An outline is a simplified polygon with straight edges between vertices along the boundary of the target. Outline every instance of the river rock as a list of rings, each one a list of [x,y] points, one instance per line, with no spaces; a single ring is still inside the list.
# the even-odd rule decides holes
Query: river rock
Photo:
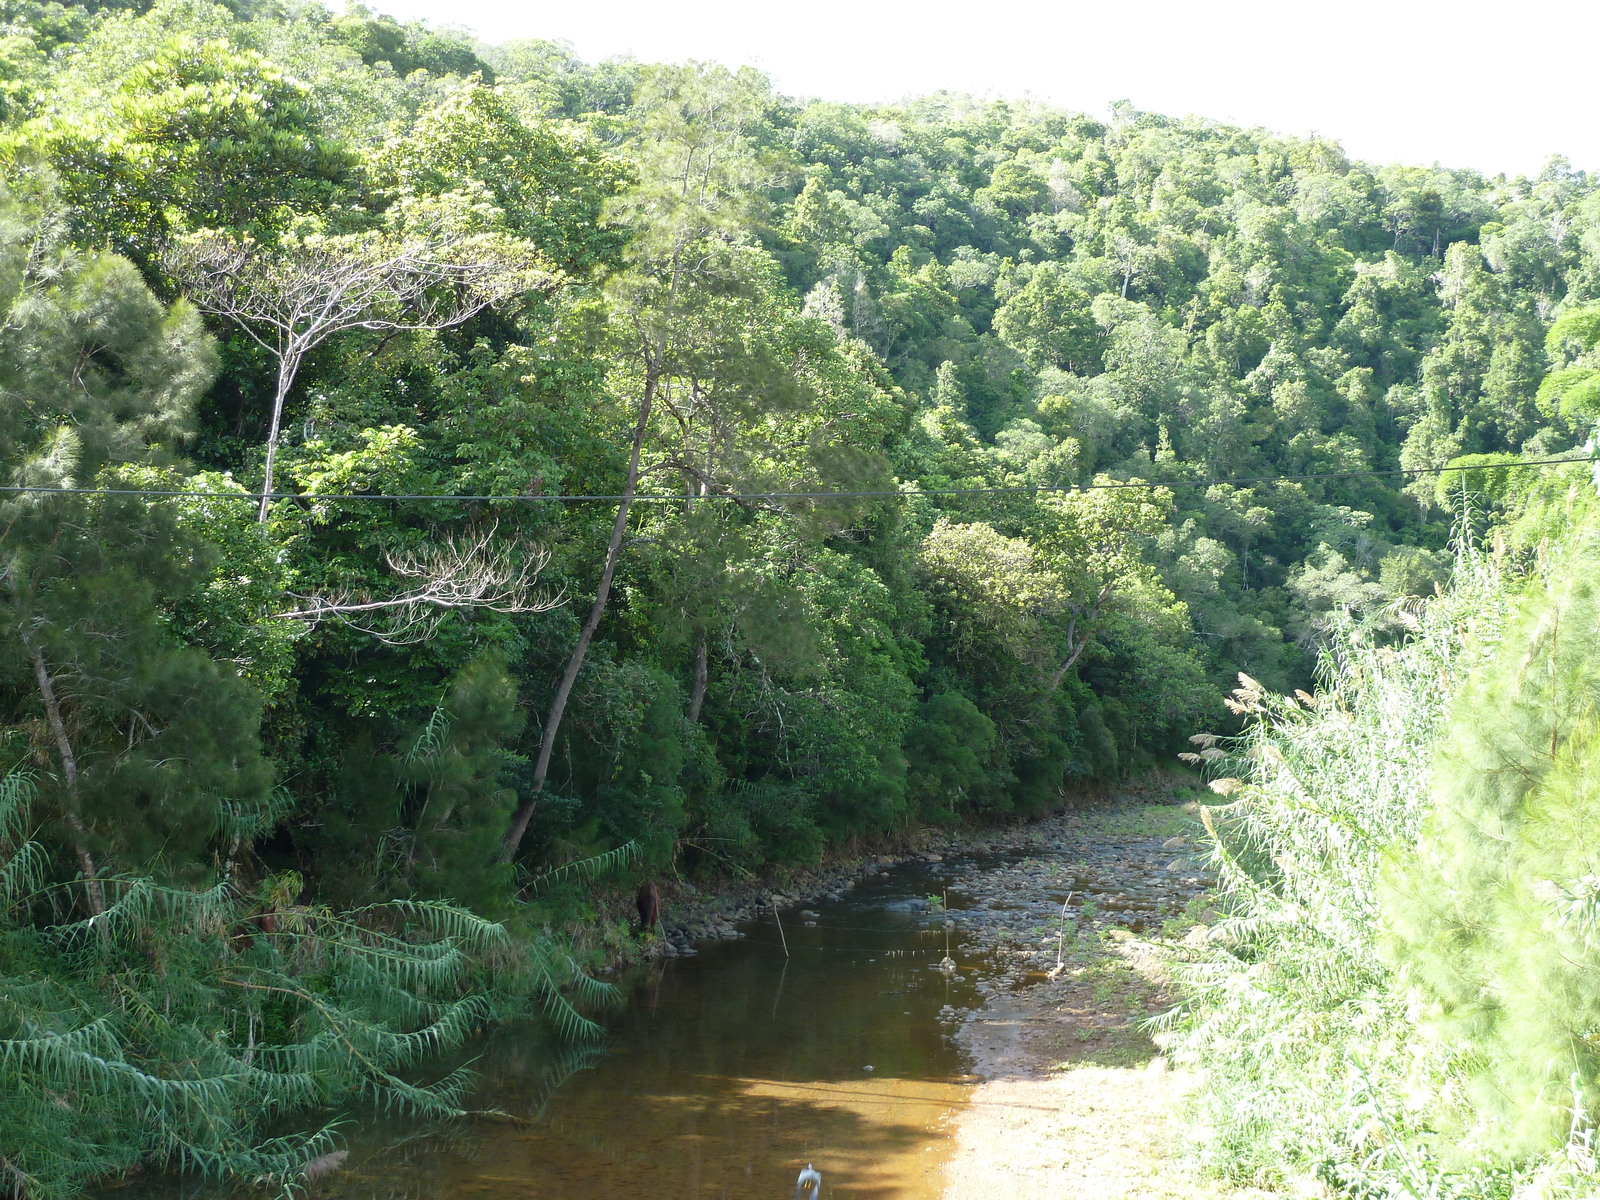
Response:
[[[915,912],[926,911],[929,907],[929,902],[924,898],[917,897],[893,902],[886,906],[889,911],[904,912]]]

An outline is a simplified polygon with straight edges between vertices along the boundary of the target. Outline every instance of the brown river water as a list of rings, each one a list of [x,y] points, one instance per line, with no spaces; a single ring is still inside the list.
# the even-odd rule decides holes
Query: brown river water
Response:
[[[483,1081],[470,1103],[517,1119],[473,1118],[438,1126],[363,1117],[349,1125],[346,1169],[318,1181],[310,1195],[323,1200],[790,1200],[799,1170],[810,1162],[823,1174],[822,1197],[867,1200],[939,1200],[955,1115],[975,1082],[953,1036],[967,1010],[979,1003],[959,932],[945,929],[938,915],[902,907],[941,888],[940,868],[906,865],[860,884],[840,901],[817,901],[812,925],[794,908],[782,913],[782,938],[773,916],[741,926],[744,939],[701,943],[696,957],[657,961],[622,981],[628,1002],[602,1017],[609,1037],[591,1047],[561,1046],[529,1024],[499,1027],[472,1049]],[[216,1198],[216,1191],[173,1184],[166,1189],[123,1188],[118,1196]],[[937,969],[947,951],[960,966],[953,975]]]

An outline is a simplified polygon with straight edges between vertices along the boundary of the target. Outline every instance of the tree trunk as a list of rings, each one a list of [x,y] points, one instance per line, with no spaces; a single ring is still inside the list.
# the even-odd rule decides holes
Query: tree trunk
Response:
[[[1058,690],[1064,681],[1066,675],[1081,655],[1088,641],[1086,637],[1074,643],[1075,632],[1077,623],[1075,619],[1068,623],[1067,639],[1070,651],[1066,659],[1053,674],[1049,690],[1053,693]]]
[[[632,501],[637,491],[641,451],[655,395],[656,380],[652,376],[646,380],[633,437],[630,458],[624,487],[593,606],[583,626],[547,715],[528,797],[518,809],[496,855],[496,862],[509,862],[515,855],[544,788],[559,727],[589,645],[605,612],[616,567],[622,548]]]
[[[291,349],[281,358],[268,437],[261,498],[258,510],[258,523],[266,523],[274,479],[274,470],[283,410],[298,367],[298,355]]]
[[[708,636],[704,628],[696,630],[694,659],[692,681],[687,716],[691,723],[698,722],[708,686]]]
[[[44,703],[48,722],[59,754],[66,791],[64,810],[65,821],[73,835],[75,853],[85,882],[86,896],[92,918],[101,916],[105,909],[103,893],[98,877],[96,865],[87,845],[87,831],[77,810],[78,767],[51,676],[41,652],[26,636],[23,641],[31,660]]]
[[[1049,690],[1052,693],[1058,690],[1063,683],[1066,675],[1079,658],[1086,645],[1086,641],[1074,648],[1066,660],[1057,668],[1052,677]]]

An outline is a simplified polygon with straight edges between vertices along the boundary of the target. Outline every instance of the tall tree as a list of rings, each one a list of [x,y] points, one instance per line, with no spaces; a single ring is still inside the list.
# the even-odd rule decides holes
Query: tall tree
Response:
[[[166,309],[150,292],[131,263],[112,255],[75,253],[62,243],[63,215],[49,195],[0,196],[0,313],[0,468],[17,492],[2,500],[0,614],[7,630],[3,662],[15,718],[37,712],[33,753],[50,778],[43,794],[64,827],[94,911],[103,905],[97,861],[104,855],[139,864],[159,856],[179,871],[204,853],[221,820],[224,799],[259,805],[271,780],[256,746],[257,700],[248,685],[169,633],[159,608],[204,583],[208,547],[181,534],[172,514],[134,497],[96,490],[122,466],[168,458],[191,426],[193,404],[214,370],[214,355],[195,311],[183,302]]]
[[[421,206],[394,231],[293,237],[274,250],[223,232],[207,231],[182,239],[167,254],[164,265],[195,306],[234,322],[275,359],[277,367],[265,452],[258,521],[265,523],[273,495],[274,471],[285,405],[307,355],[330,338],[357,331],[383,333],[436,331],[458,325],[492,304],[556,282],[557,274],[541,268],[532,247],[503,236],[462,230],[447,206],[430,211]]]
[[[626,268],[610,281],[611,321],[620,361],[612,383],[631,415],[628,457],[618,507],[593,600],[547,712],[527,794],[508,828],[500,853],[507,860],[516,853],[545,786],[561,723],[590,645],[605,614],[644,467],[646,443],[663,393],[717,376],[738,344],[718,319],[725,317],[723,293],[747,290],[746,263],[758,188],[770,171],[749,136],[764,118],[766,81],[750,70],[733,73],[721,68],[658,68],[647,76],[637,99],[643,117],[632,149],[640,183],[619,203],[619,215],[633,232]]]

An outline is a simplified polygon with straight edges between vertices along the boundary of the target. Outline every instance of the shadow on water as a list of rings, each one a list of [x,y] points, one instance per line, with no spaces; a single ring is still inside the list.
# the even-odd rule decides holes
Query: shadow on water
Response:
[[[946,1125],[973,1080],[951,1035],[976,994],[966,979],[936,969],[948,949],[961,956],[959,936],[925,913],[894,908],[938,888],[938,880],[918,868],[904,867],[860,885],[843,901],[820,903],[809,926],[797,909],[784,912],[782,937],[772,915],[743,926],[745,939],[701,945],[698,957],[657,961],[626,981],[629,1004],[606,1017],[610,1039],[597,1047],[561,1047],[531,1025],[499,1027],[473,1048],[483,1083],[470,1103],[509,1115],[431,1126],[373,1119],[351,1128],[349,1169],[317,1182],[317,1200],[587,1200],[641,1196],[689,1200],[788,1200],[800,1167],[813,1161],[824,1176],[823,1196],[869,1200],[933,1200],[942,1194]]]

